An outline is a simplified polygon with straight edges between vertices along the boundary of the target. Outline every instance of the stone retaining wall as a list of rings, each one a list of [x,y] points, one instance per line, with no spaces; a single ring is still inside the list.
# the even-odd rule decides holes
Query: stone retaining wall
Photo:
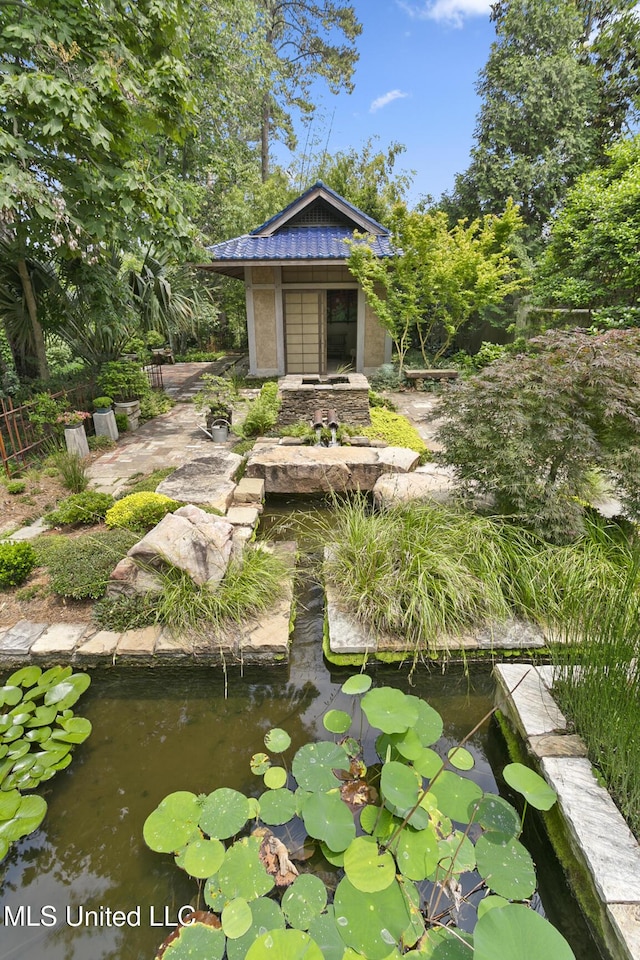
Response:
[[[321,377],[310,375],[292,375],[282,378],[279,382],[279,389],[281,404],[278,420],[279,425],[289,425],[302,421],[311,422],[317,410],[321,410],[325,416],[329,410],[335,410],[338,422],[356,425],[370,425],[368,393],[369,385],[367,378],[361,374],[345,374],[333,376]]]

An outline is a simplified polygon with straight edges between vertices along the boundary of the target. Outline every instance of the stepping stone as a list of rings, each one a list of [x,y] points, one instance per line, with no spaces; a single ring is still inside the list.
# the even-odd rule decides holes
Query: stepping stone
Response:
[[[233,496],[233,504],[261,503],[264,499],[265,495],[265,487],[264,480],[257,478],[242,477],[235,489]]]
[[[49,626],[41,636],[36,640],[31,649],[31,655],[35,657],[50,657],[54,658],[60,655],[71,655],[77,644],[89,629],[89,623],[57,623]]]
[[[243,461],[239,455],[221,449],[215,456],[197,458],[185,464],[160,483],[156,492],[186,503],[195,504],[208,504],[223,512],[230,506],[236,484],[233,479]]]
[[[102,630],[92,636],[80,645],[76,651],[74,659],[79,662],[83,662],[89,665],[93,663],[99,663],[108,659],[110,660],[114,658],[118,643],[122,634],[118,632],[106,630]]]
[[[0,660],[5,660],[9,657],[14,657],[18,655],[25,657],[29,655],[31,648],[35,642],[47,628],[47,623],[37,623],[23,619],[7,630],[0,641]]]
[[[20,528],[10,535],[7,539],[13,542],[29,541],[48,531],[51,528],[45,523],[44,518],[40,517],[31,524]]]
[[[159,638],[162,631],[162,627],[154,625],[143,628],[125,631],[121,636],[116,651],[116,657],[121,658],[133,657],[136,658],[143,657],[152,658],[154,653],[155,645]]]
[[[259,523],[259,512],[257,508],[252,506],[234,506],[229,508],[225,517],[228,522],[235,525],[254,527]]]
[[[163,627],[156,642],[155,649],[156,664],[161,665],[162,661],[165,657],[174,660],[178,658],[184,659],[193,657],[193,639],[183,635],[176,634],[169,628]]]

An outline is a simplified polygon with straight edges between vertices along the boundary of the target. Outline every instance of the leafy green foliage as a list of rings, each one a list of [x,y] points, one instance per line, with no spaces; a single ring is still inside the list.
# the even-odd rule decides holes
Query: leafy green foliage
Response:
[[[83,459],[77,454],[73,454],[67,451],[60,451],[54,455],[54,462],[61,476],[62,482],[66,489],[70,490],[74,493],[81,493],[88,487],[89,481],[89,477],[87,471],[87,465]]]
[[[85,534],[73,539],[67,539],[49,556],[47,564],[50,576],[51,589],[58,595],[75,599],[96,599],[104,595],[109,577],[113,569],[138,539],[136,535],[127,530],[113,530]]]
[[[88,674],[73,674],[71,667],[54,667],[44,672],[38,665],[30,665],[12,673],[0,689],[0,860],[4,859],[12,843],[36,830],[46,814],[47,802],[39,796],[24,797],[24,792],[34,789],[70,764],[72,746],[82,743],[91,733],[91,725],[88,720],[74,716],[71,708],[91,684]]]
[[[7,492],[11,495],[18,495],[24,493],[26,489],[26,480],[14,479],[16,480],[10,480],[6,482],[6,488]]]
[[[269,382],[262,386],[259,396],[250,404],[242,426],[243,435],[247,438],[254,437],[266,433],[275,426],[280,405],[277,383]]]
[[[496,361],[475,377],[451,387],[442,398],[443,424],[438,435],[446,448],[441,458],[453,468],[464,490],[480,492],[495,497],[499,508],[524,520],[546,536],[556,540],[567,540],[583,531],[584,502],[591,498],[593,468],[602,468],[610,477],[629,514],[640,516],[640,474],[635,453],[639,441],[640,331],[609,331],[592,337],[583,331],[551,332],[529,342],[527,353]]]
[[[159,523],[166,514],[171,513],[181,506],[180,502],[174,500],[162,494],[151,492],[141,492],[130,494],[119,500],[108,510],[105,516],[106,525],[111,528],[118,527],[144,533]]]
[[[49,527],[79,524],[90,525],[97,523],[104,518],[107,511],[115,502],[111,495],[92,491],[85,491],[66,498],[58,503],[56,509],[47,513],[44,519]]]
[[[392,245],[403,254],[392,258],[378,258],[362,238],[352,241],[348,267],[361,284],[368,302],[393,340],[402,373],[405,357],[414,336],[418,338],[425,364],[435,363],[444,354],[456,333],[468,322],[473,312],[492,304],[497,304],[524,285],[509,249],[511,238],[521,225],[519,213],[509,200],[501,216],[487,216],[469,223],[460,222],[450,229],[444,212],[425,213],[411,212],[398,203],[389,222]]]
[[[151,391],[147,375],[140,365],[134,361],[121,360],[106,363],[102,366],[97,380],[98,388],[113,397],[118,403],[137,399],[148,396]]]
[[[16,586],[24,582],[36,564],[36,555],[31,545],[23,542],[12,543],[8,542],[0,542],[0,589],[5,589]]]
[[[445,934],[466,951],[458,955],[508,956],[510,960],[533,960],[532,936],[564,960],[574,957],[560,933],[527,906],[508,902],[530,899],[536,887],[532,859],[520,841],[521,821],[509,802],[486,793],[453,766],[447,756],[457,752],[472,756],[463,743],[451,750],[450,742],[437,743],[443,731],[442,719],[428,704],[395,688],[370,689],[360,676],[345,683],[362,741],[355,741],[351,760],[343,742],[306,743],[297,748],[290,766],[298,790],[267,790],[251,802],[240,792],[219,787],[206,797],[183,792],[169,794],[147,818],[142,832],[150,849],[175,855],[176,863],[197,881],[205,880],[205,898],[212,911],[199,919],[223,933],[214,956],[260,960],[358,956],[372,960],[418,955],[411,947],[440,942]],[[314,867],[298,876],[285,843],[288,823],[296,814],[302,818],[308,835],[320,841]],[[517,764],[509,766],[510,781],[518,791],[523,782],[529,802],[547,808],[553,792],[533,782],[536,775]],[[457,930],[458,911],[464,903],[466,924],[474,908],[466,890],[482,891],[475,934]],[[260,776],[269,765],[269,755],[257,754],[250,763],[253,773]],[[197,960],[211,957],[209,944],[195,942],[188,955]],[[436,758],[427,776],[414,761],[427,750]],[[415,738],[414,760],[393,749],[390,736],[398,746]],[[375,738],[377,756],[369,772],[361,759]],[[264,739],[280,744],[282,730]],[[160,948],[159,956],[176,941],[175,935]],[[438,722],[422,725],[421,718],[434,716]],[[465,830],[453,830],[451,819],[457,820]],[[519,919],[528,935],[518,933]],[[444,950],[433,954],[459,957]],[[357,821],[365,835],[356,836]],[[276,834],[268,827],[283,824]],[[363,715],[372,727],[365,729]],[[502,937],[510,944],[506,953]]]
[[[415,428],[404,416],[383,407],[374,407],[370,412],[371,426],[362,428],[361,433],[365,436],[386,441],[389,445],[404,447],[411,449],[425,457],[428,453],[426,445]]]

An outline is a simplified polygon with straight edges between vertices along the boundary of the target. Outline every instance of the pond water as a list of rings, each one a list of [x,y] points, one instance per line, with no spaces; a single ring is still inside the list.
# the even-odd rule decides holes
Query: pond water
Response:
[[[231,670],[226,678],[214,669],[154,670],[121,669],[96,672],[90,689],[77,706],[77,713],[92,720],[93,736],[76,750],[72,765],[44,786],[49,810],[41,829],[15,846],[0,869],[0,960],[150,960],[172,927],[180,906],[198,903],[197,885],[175,866],[171,857],[150,852],[141,840],[144,820],[166,794],[177,789],[207,794],[218,786],[232,786],[248,793],[260,793],[261,782],[249,772],[249,758],[263,747],[263,736],[273,726],[285,728],[292,737],[292,751],[310,739],[326,737],[320,720],[327,708],[349,706],[338,690],[351,671],[329,669],[322,658],[322,591],[311,577],[301,586],[290,666],[241,674]],[[469,678],[460,670],[433,671],[417,666],[410,691],[426,698],[445,718],[445,742],[453,744],[466,735],[492,707],[493,684],[488,670],[473,671]],[[535,907],[546,912],[572,944],[577,960],[594,960],[599,956],[547,844],[535,851],[541,892]],[[508,761],[499,731],[492,722],[485,722],[468,746],[476,758],[474,777],[484,789],[496,789],[494,772]],[[374,667],[374,682],[391,684],[409,692],[408,669]],[[125,927],[108,926],[109,913],[117,910],[130,913]],[[83,925],[83,911],[97,911],[97,924]]]

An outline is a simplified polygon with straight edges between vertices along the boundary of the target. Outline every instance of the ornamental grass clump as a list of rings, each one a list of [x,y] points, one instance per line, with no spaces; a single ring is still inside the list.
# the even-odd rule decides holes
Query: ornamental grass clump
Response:
[[[164,516],[176,510],[183,504],[162,494],[151,492],[139,492],[130,494],[117,502],[107,511],[105,518],[106,525],[110,528],[119,527],[142,533],[146,533],[162,520]]]

